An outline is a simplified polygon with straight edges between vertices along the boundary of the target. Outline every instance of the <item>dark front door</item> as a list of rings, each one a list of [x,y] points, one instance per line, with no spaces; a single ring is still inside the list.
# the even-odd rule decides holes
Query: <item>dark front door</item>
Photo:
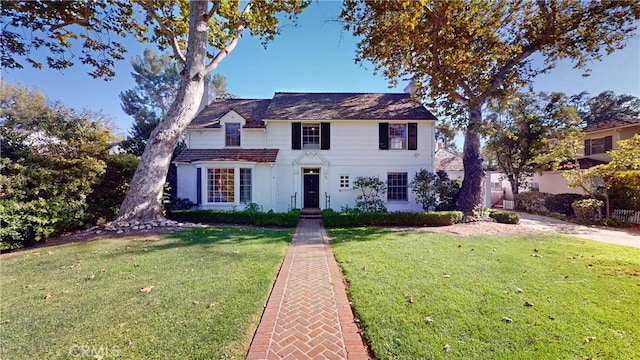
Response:
[[[305,169],[304,174],[304,208],[319,208],[319,169]]]

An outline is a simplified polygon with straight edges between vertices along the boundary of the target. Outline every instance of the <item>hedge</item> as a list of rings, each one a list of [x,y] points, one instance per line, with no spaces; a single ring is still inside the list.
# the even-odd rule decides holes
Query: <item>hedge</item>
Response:
[[[276,213],[271,211],[267,212],[245,211],[231,211],[209,210],[179,210],[168,212],[167,217],[172,220],[184,222],[214,223],[231,224],[242,224],[264,226],[291,227],[296,227],[299,219],[300,211],[296,209],[286,213]]]
[[[463,213],[458,211],[434,212],[424,212],[418,213],[410,212],[370,213],[358,212],[340,213],[328,209],[322,211],[324,225],[328,228],[356,227],[361,226],[444,226],[453,224],[461,221],[463,217]]]
[[[492,210],[488,215],[499,223],[510,224],[519,224],[520,218],[518,214],[512,212],[506,211],[496,210]]]
[[[550,195],[545,199],[545,205],[549,212],[555,213],[559,213],[569,217],[575,215],[572,205],[573,202],[588,198],[585,196],[580,194],[568,193],[564,193],[560,194],[556,194]]]

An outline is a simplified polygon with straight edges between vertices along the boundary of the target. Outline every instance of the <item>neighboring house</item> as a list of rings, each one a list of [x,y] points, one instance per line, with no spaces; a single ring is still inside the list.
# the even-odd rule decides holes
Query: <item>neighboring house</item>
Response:
[[[189,199],[204,209],[242,209],[246,203],[257,203],[265,211],[285,212],[292,208],[331,208],[354,207],[359,192],[353,189],[353,181],[360,176],[377,176],[387,183],[388,189],[385,199],[389,211],[420,211],[408,184],[419,169],[434,170],[434,130],[435,116],[422,106],[411,99],[410,94],[349,93],[277,93],[271,99],[219,99],[212,102],[195,117],[187,129],[187,149],[175,158],[178,179],[177,196]]]
[[[628,139],[632,137],[636,134],[640,133],[640,118],[633,118],[631,119],[620,119],[603,121],[588,125],[583,129],[584,137],[584,147],[575,155],[580,168],[585,169],[600,164],[609,162],[611,158],[607,151],[618,149],[618,141]],[[573,193],[584,194],[583,189],[579,187],[571,188],[567,186],[567,181],[562,175],[562,170],[555,171],[546,171],[541,174],[536,174],[528,180],[529,188],[520,189],[521,192],[531,190],[554,194],[563,193]],[[513,199],[509,183],[502,181],[502,185],[505,195],[504,197],[507,201]],[[493,173],[491,179],[492,183],[498,188],[501,174]]]
[[[439,141],[436,143],[435,160],[435,171],[443,170],[447,173],[450,179],[456,179],[463,180],[464,176],[464,169],[462,155],[458,152],[446,149],[443,143]]]

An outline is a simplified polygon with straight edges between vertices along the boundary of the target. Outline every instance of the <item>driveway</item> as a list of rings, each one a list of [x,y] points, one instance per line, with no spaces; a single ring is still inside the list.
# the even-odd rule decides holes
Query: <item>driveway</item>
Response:
[[[559,220],[554,218],[519,212],[521,226],[532,228],[538,230],[546,230],[575,236],[592,240],[614,244],[640,248],[640,233],[621,230],[614,230],[604,229],[593,226],[580,225]]]

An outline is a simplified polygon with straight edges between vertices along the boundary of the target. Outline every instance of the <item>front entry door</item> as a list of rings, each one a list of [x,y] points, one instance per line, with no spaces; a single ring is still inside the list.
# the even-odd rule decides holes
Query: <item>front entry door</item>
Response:
[[[304,208],[319,208],[319,180],[320,178],[319,173],[319,169],[304,169]]]

